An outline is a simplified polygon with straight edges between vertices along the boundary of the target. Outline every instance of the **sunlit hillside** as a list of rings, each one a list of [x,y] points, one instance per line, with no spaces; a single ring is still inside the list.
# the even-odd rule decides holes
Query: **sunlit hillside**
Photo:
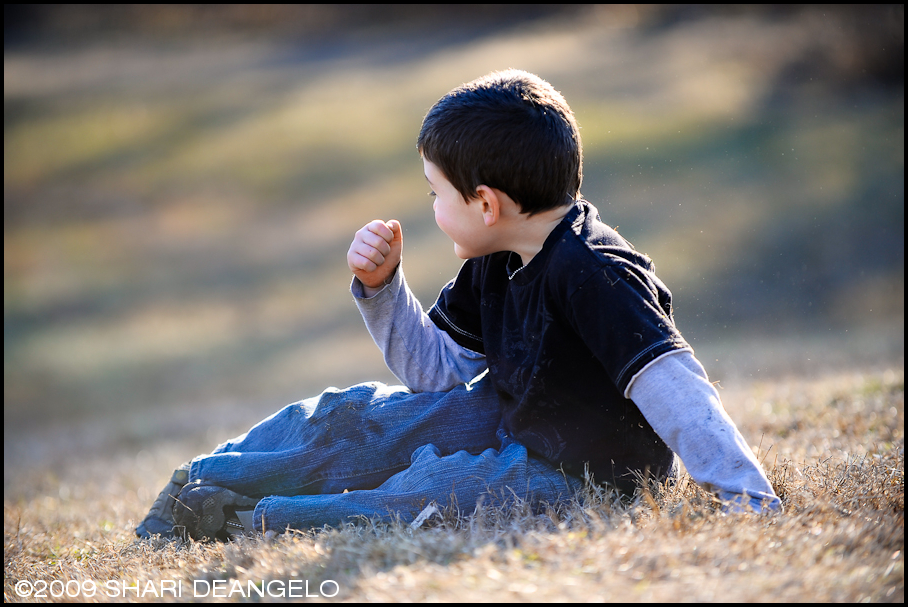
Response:
[[[903,353],[904,193],[904,84],[890,69],[902,56],[903,12],[877,9],[858,20],[850,10],[690,11],[602,8],[558,11],[533,20],[500,15],[481,28],[470,28],[466,15],[420,13],[420,19],[332,25],[330,29],[279,27],[282,15],[261,16],[253,30],[164,27],[173,17],[149,15],[148,24],[86,21],[102,31],[91,38],[50,20],[48,35],[13,37],[4,52],[4,389],[5,449],[18,453],[15,439],[23,429],[104,414],[125,442],[153,440],[172,426],[176,410],[190,415],[188,425],[207,424],[205,411],[249,423],[280,405],[326,387],[376,379],[392,382],[351,301],[345,253],[354,231],[372,218],[398,218],[405,227],[405,266],[408,279],[426,307],[459,266],[450,242],[435,226],[415,142],[423,114],[448,89],[493,70],[514,66],[540,74],[566,95],[582,128],[585,158],[583,192],[607,221],[654,259],[661,276],[674,292],[677,322],[691,343],[711,354],[751,338],[797,335],[825,352],[856,343],[861,330],[883,328],[882,351]],[[874,52],[873,40],[888,42],[892,54]]]

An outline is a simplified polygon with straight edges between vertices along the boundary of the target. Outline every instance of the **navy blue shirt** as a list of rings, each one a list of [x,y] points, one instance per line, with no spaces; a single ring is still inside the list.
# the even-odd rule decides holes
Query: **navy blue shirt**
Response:
[[[504,428],[532,452],[580,477],[586,463],[597,482],[610,482],[625,492],[634,490],[634,471],[648,472],[660,478],[669,472],[674,455],[646,421],[634,403],[623,396],[632,377],[648,363],[666,352],[688,347],[673,323],[671,293],[655,275],[653,263],[602,221],[593,205],[579,200],[548,237],[541,251],[525,267],[516,253],[503,252],[465,261],[457,277],[444,287],[428,316],[461,346],[486,355],[491,378],[502,402]]]

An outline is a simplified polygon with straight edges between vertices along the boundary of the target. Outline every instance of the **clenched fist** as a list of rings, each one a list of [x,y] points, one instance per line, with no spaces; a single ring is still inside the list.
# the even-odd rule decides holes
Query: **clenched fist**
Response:
[[[403,242],[401,225],[396,219],[385,222],[381,220],[373,220],[357,232],[347,254],[348,265],[352,272],[364,285],[368,296],[373,295],[391,280],[401,260]]]

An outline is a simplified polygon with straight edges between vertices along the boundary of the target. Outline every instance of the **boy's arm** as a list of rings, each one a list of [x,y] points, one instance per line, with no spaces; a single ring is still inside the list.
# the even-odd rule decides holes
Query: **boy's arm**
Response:
[[[368,297],[363,284],[357,277],[352,280],[351,291],[370,333],[382,352],[387,365],[394,375],[411,390],[415,392],[447,391],[455,386],[470,381],[487,368],[485,356],[462,347],[432,322],[408,287],[404,278],[402,266],[399,266],[388,284],[372,297]]]
[[[717,493],[723,501],[732,502],[727,508],[734,511],[777,511],[780,507],[780,502],[751,449],[726,412],[715,389],[702,366],[690,351],[682,350],[665,354],[648,365],[632,379],[625,393],[638,407],[652,427],[673,451],[678,454],[693,479],[706,489]]]

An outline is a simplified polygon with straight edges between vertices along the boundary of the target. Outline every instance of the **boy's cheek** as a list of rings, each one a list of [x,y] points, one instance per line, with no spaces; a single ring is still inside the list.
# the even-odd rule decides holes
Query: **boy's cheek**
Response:
[[[440,230],[450,238],[451,236],[447,223],[444,217],[436,213],[435,218],[436,224]]]

